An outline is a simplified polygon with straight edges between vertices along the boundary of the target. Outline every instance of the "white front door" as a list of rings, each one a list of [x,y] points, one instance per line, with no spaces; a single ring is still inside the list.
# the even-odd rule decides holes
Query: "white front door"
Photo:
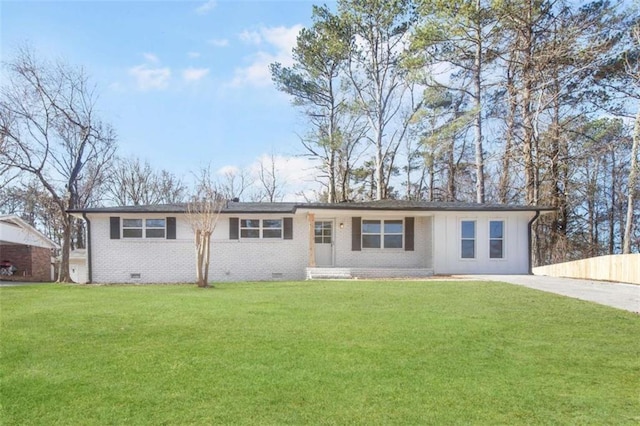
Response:
[[[314,228],[315,250],[315,259],[317,267],[329,267],[333,266],[333,239],[334,241],[333,232],[333,220],[322,220],[318,221],[315,221]]]

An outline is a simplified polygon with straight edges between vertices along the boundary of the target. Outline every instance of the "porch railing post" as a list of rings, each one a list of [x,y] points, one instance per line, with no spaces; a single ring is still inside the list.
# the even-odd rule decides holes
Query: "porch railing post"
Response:
[[[308,263],[309,267],[316,267],[315,254],[315,231],[314,233],[315,225],[315,213],[308,213],[309,231],[309,256]]]

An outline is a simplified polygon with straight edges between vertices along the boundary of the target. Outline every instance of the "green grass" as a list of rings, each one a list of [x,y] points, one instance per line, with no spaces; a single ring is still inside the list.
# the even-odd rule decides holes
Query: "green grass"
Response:
[[[215,289],[199,289],[194,286],[35,286],[0,288],[1,352],[0,424],[369,424],[638,424],[640,420],[640,317],[632,313],[500,283],[417,281],[357,281],[219,284]]]

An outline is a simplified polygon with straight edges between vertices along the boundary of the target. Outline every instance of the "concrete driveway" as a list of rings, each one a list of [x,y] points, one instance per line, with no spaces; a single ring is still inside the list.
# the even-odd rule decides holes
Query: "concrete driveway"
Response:
[[[498,281],[518,285],[575,298],[582,300],[589,301],[640,314],[640,286],[632,284],[618,283],[554,277],[529,275],[471,275],[459,277],[468,279]]]

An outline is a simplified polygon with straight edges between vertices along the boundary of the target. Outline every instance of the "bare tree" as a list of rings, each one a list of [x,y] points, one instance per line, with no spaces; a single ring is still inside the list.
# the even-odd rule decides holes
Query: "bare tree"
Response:
[[[110,199],[120,205],[138,205],[171,204],[183,202],[185,197],[186,188],[182,181],[170,172],[166,170],[155,171],[148,162],[142,162],[137,158],[119,158],[109,178],[107,186],[107,192]]]
[[[187,205],[187,219],[194,234],[196,261],[196,282],[199,287],[209,287],[208,279],[211,249],[211,237],[216,227],[221,211],[227,202],[217,189],[215,184],[212,179],[211,170],[210,165],[201,169],[195,174],[196,180],[194,193]]]
[[[63,221],[61,264],[58,278],[59,282],[70,282],[69,257],[74,219],[66,210],[82,207],[79,190],[81,183],[94,182],[99,179],[88,174],[104,174],[106,164],[110,162],[116,149],[115,134],[111,126],[101,121],[95,113],[96,93],[84,71],[64,63],[51,63],[38,60],[33,52],[27,48],[21,48],[14,59],[5,64],[7,78],[0,92],[0,137],[3,142],[3,150],[0,154],[0,167],[8,167],[34,176],[51,195]]]
[[[264,157],[259,161],[258,178],[258,182],[261,187],[261,190],[259,195],[260,201],[274,202],[282,200],[283,196],[282,184],[278,177],[279,171],[276,166],[276,158],[273,153],[268,157]]]
[[[394,165],[394,158],[407,132],[407,128],[412,121],[410,117],[418,111],[414,109],[403,115],[407,93],[411,88],[407,81],[407,72],[401,62],[409,44],[408,39],[413,18],[411,5],[409,0],[378,1],[374,2],[359,0],[340,0],[338,4],[338,9],[350,28],[352,39],[347,72],[357,102],[358,112],[364,116],[369,124],[369,133],[367,137],[374,148],[374,169],[375,199],[388,198],[389,178]]]
[[[219,191],[226,199],[231,200],[237,199],[240,200],[247,189],[253,184],[253,180],[246,169],[240,169],[234,168],[223,172],[221,177],[219,180]]]

